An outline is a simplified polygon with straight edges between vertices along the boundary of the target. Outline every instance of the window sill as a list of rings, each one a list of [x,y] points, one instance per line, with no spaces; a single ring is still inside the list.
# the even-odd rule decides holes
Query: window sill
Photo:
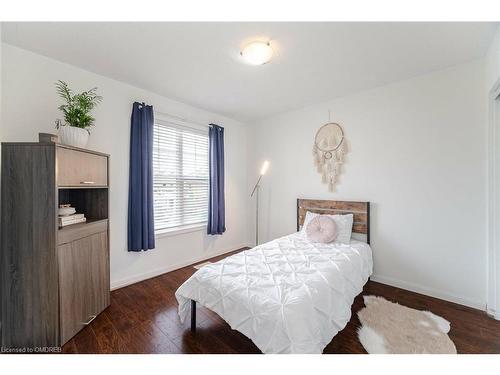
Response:
[[[158,238],[173,236],[191,232],[200,231],[206,229],[207,225],[206,221],[205,223],[202,223],[185,226],[179,227],[170,228],[161,230],[155,232],[155,237]]]

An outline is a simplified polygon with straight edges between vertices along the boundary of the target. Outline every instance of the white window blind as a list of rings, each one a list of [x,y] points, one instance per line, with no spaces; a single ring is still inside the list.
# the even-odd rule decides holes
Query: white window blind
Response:
[[[208,130],[192,128],[166,122],[155,121],[154,130],[153,155],[154,215],[155,231],[191,225],[206,222],[208,215],[208,190],[209,186],[208,157]]]

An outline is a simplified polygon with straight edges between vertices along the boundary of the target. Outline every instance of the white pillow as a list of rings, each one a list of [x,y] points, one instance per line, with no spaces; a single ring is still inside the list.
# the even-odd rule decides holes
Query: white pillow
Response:
[[[353,222],[353,214],[347,214],[345,215],[323,215],[329,217],[333,219],[337,226],[337,236],[335,242],[346,244],[350,244]],[[315,217],[320,216],[320,214],[314,213],[307,211],[301,231],[302,233],[306,233],[305,229],[310,221]]]

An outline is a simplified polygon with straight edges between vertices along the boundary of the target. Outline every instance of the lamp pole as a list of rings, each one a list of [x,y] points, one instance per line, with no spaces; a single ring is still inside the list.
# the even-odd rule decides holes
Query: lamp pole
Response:
[[[255,194],[256,198],[255,200],[256,202],[256,219],[255,217],[256,223],[256,238],[255,242],[257,247],[259,243],[258,239],[259,227],[259,196],[260,182],[262,178],[263,175],[261,174],[258,179],[252,191],[251,196],[252,198]]]
[[[265,160],[262,166],[260,171],[260,175],[254,187],[250,196],[252,197],[256,195],[256,228],[256,246],[258,246],[259,242],[259,198],[260,182],[262,178],[265,174],[266,173],[269,166],[269,161]]]

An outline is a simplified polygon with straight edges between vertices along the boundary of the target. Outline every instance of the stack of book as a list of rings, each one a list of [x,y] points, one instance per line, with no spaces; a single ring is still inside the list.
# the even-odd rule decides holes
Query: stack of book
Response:
[[[59,227],[63,227],[69,225],[85,222],[86,220],[84,214],[78,214],[76,213],[71,215],[65,216],[59,216],[58,220],[59,222]]]

